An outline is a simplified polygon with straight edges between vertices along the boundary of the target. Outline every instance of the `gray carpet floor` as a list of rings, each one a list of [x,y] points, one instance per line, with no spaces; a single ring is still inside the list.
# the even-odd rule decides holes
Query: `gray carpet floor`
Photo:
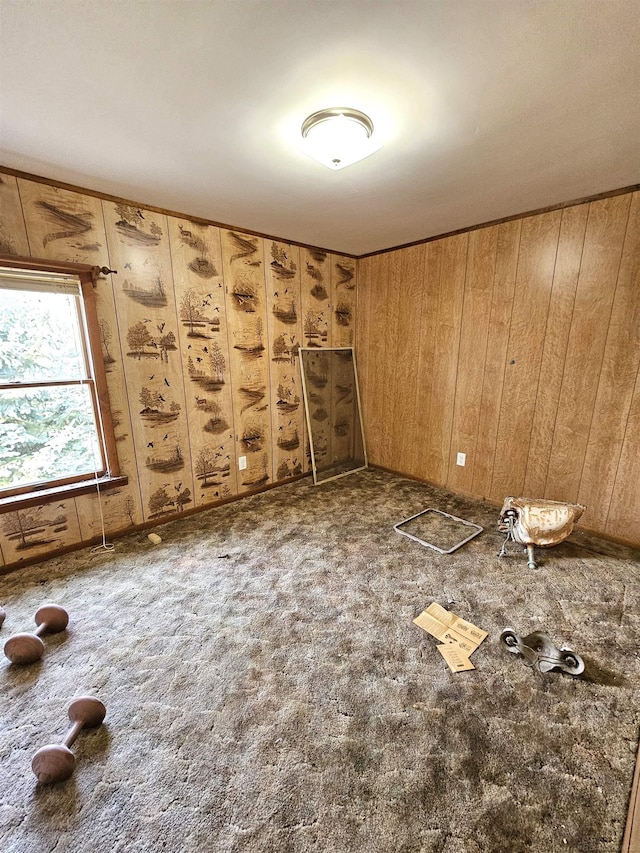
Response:
[[[51,600],[69,609],[69,630],[46,638],[44,660],[24,668],[0,662],[2,713],[0,736],[0,849],[6,853],[86,851],[214,851],[221,853],[503,853],[567,851],[613,853],[621,846],[640,726],[640,554],[579,533],[555,548],[540,551],[540,568],[531,571],[519,549],[498,559],[497,509],[371,468],[316,488],[309,478],[156,528],[163,542],[153,546],[143,530],[118,540],[114,552],[91,555],[88,549],[22,569],[0,579],[0,601],[8,611],[0,640],[31,626],[37,606]],[[69,700],[83,693],[99,697],[108,706],[104,726],[81,734],[73,747],[78,759],[74,777],[56,786],[41,786],[30,771],[31,756],[41,746],[65,736]],[[476,670],[452,675],[436,648],[436,641],[411,621],[434,600],[490,633],[473,657]],[[483,525],[486,531],[450,556],[438,554],[393,531],[393,524],[428,507],[434,507]],[[502,647],[498,635],[507,624],[523,635],[540,629],[585,657],[584,676],[536,672]]]

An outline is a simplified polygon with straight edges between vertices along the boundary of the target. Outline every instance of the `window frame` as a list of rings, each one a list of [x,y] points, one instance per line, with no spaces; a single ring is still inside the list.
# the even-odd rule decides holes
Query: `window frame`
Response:
[[[121,474],[109,398],[106,374],[103,361],[95,294],[100,267],[87,264],[27,258],[0,254],[0,268],[73,275],[78,277],[80,284],[79,302],[77,306],[80,314],[81,340],[90,381],[88,382],[97,425],[102,435],[105,458],[105,471],[96,477],[95,473],[64,478],[13,488],[0,495],[0,513],[55,500],[126,485],[128,478]],[[49,383],[24,383],[15,387],[22,388],[32,385],[56,385],[56,381]]]

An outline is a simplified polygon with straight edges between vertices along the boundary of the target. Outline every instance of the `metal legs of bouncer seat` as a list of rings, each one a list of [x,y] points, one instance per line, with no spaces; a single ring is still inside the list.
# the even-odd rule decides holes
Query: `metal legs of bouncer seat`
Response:
[[[513,534],[514,525],[517,515],[514,510],[509,510],[505,515],[504,521],[501,520],[501,524],[499,528],[505,530],[506,533],[505,538],[498,556],[502,557],[507,556],[506,547],[509,540],[518,544]],[[530,543],[525,546],[524,550],[527,554],[528,558],[528,567],[532,569],[537,568],[534,552],[534,545]]]
[[[570,535],[576,523],[586,508],[581,505],[525,498],[507,497],[501,510],[498,529],[505,533],[505,538],[498,556],[506,556],[506,543],[512,541],[523,546],[527,554],[529,568],[537,568],[534,551],[535,546],[547,547],[558,544]]]

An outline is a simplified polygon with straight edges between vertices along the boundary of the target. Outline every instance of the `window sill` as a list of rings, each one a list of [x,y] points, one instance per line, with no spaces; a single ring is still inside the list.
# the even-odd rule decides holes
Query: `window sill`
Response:
[[[128,477],[124,475],[118,476],[107,476],[82,482],[36,490],[18,495],[0,498],[0,514],[46,503],[57,500],[65,500],[81,495],[110,490],[127,485]]]

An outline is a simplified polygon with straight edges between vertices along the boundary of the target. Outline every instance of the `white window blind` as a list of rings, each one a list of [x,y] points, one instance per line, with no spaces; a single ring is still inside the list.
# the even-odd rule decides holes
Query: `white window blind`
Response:
[[[0,289],[23,290],[38,292],[59,293],[79,296],[81,293],[80,277],[74,275],[41,271],[5,268],[1,268],[0,273]]]

